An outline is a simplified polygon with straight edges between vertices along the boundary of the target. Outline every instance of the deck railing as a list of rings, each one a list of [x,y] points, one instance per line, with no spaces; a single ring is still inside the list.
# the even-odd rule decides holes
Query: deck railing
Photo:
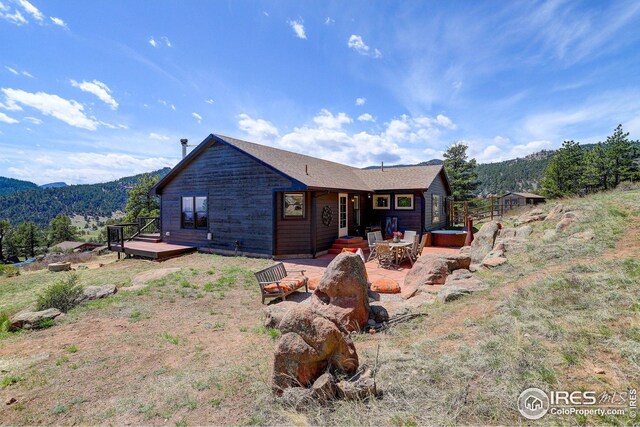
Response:
[[[113,251],[124,252],[124,246],[126,241],[129,241],[144,233],[150,234],[159,233],[159,217],[139,217],[136,223],[126,223],[111,225],[107,225],[107,243],[108,249]]]
[[[449,222],[451,226],[467,226],[467,220],[471,217],[476,223],[488,220],[492,220],[497,217],[501,217],[508,211],[522,206],[519,201],[521,199],[506,199],[502,197],[496,197],[492,196],[487,198],[480,198],[467,201],[449,201]]]

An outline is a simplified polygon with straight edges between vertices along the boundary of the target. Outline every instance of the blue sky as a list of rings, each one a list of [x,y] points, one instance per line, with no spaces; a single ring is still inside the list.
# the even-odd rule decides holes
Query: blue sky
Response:
[[[180,137],[198,143],[211,133],[220,133],[357,166],[417,162],[439,157],[446,147],[457,140],[469,144],[469,154],[481,162],[498,161],[558,147],[565,138],[587,143],[604,139],[620,122],[635,140],[640,137],[640,3],[636,1],[466,2],[355,1],[349,2],[248,1],[136,1],[0,0],[0,175],[39,182],[94,183],[173,165],[180,159]]]

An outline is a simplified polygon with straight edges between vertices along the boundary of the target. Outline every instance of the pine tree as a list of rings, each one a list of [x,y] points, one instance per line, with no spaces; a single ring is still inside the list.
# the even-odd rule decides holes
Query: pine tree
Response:
[[[0,260],[4,259],[3,253],[3,243],[10,233],[11,227],[9,222],[5,220],[0,220]]]
[[[622,125],[618,125],[614,131],[613,135],[609,136],[604,144],[607,150],[608,156],[612,164],[613,187],[617,186],[621,181],[628,180],[632,180],[638,176],[638,166],[635,160],[638,155],[638,146],[636,141],[632,141],[628,139],[629,133],[623,133]]]
[[[444,155],[444,167],[452,189],[452,194],[453,200],[462,201],[472,199],[479,184],[476,169],[477,164],[475,159],[468,160],[467,152],[468,146],[459,142],[448,147]]]
[[[145,174],[140,177],[138,181],[128,192],[128,197],[125,209],[125,222],[136,222],[138,217],[152,217],[159,216],[159,203],[158,198],[153,196],[149,193],[151,189],[157,182],[160,177],[149,174]]]
[[[78,232],[77,227],[73,226],[70,218],[63,214],[60,214],[50,221],[49,227],[50,225],[48,240],[49,245],[53,245],[65,241],[73,241],[78,239]]]
[[[610,185],[611,178],[613,167],[613,163],[606,146],[602,142],[597,145],[590,150],[586,151],[584,155],[584,184],[588,191],[607,190]]]
[[[13,237],[16,245],[21,249],[21,254],[25,256],[35,257],[35,248],[40,244],[41,240],[40,231],[34,223],[29,221],[21,224],[16,228],[15,233]]]
[[[565,141],[560,149],[558,149],[550,161],[541,184],[543,194],[550,198],[561,197],[576,194],[583,187],[584,179],[584,164],[583,166],[584,152],[577,141]]]

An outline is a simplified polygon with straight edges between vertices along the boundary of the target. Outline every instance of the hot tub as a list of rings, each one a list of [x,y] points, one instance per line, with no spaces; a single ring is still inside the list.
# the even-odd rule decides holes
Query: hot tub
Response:
[[[464,246],[465,241],[467,232],[459,230],[431,230],[432,238],[432,246],[443,247],[460,247]]]

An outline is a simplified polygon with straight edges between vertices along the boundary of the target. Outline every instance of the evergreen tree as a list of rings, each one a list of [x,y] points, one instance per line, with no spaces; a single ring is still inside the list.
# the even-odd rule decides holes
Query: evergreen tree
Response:
[[[576,194],[582,188],[584,181],[584,152],[578,142],[570,141],[565,141],[560,149],[558,149],[550,161],[541,184],[544,195],[551,198],[560,197]]]
[[[128,197],[125,209],[125,222],[136,222],[138,217],[150,217],[159,216],[159,202],[158,198],[153,196],[149,193],[151,189],[158,181],[159,177],[147,173],[142,175],[137,182],[128,192]]]
[[[632,141],[628,139],[629,133],[623,133],[622,125],[618,125],[614,131],[613,135],[609,136],[604,144],[607,150],[608,156],[612,164],[613,187],[617,186],[621,181],[628,180],[632,180],[638,176],[638,166],[635,160],[638,155],[638,146],[636,141]]]
[[[590,150],[586,151],[584,155],[584,184],[588,191],[607,190],[610,185],[611,178],[613,167],[613,163],[607,147],[603,143],[599,143]]]
[[[48,223],[50,227],[49,231],[48,240],[49,246],[54,245],[64,241],[73,241],[78,239],[78,232],[77,227],[73,226],[69,217],[63,214],[60,214]]]
[[[3,253],[3,243],[10,233],[11,227],[9,222],[5,220],[0,220],[0,260],[4,259]]]
[[[468,160],[467,152],[468,146],[459,142],[448,147],[444,155],[444,165],[452,190],[452,194],[453,200],[462,201],[472,199],[479,184],[476,169],[477,164],[475,159]]]
[[[16,228],[14,237],[16,245],[21,249],[21,255],[34,257],[36,247],[40,244],[41,240],[40,231],[34,223],[29,221],[21,224]]]

